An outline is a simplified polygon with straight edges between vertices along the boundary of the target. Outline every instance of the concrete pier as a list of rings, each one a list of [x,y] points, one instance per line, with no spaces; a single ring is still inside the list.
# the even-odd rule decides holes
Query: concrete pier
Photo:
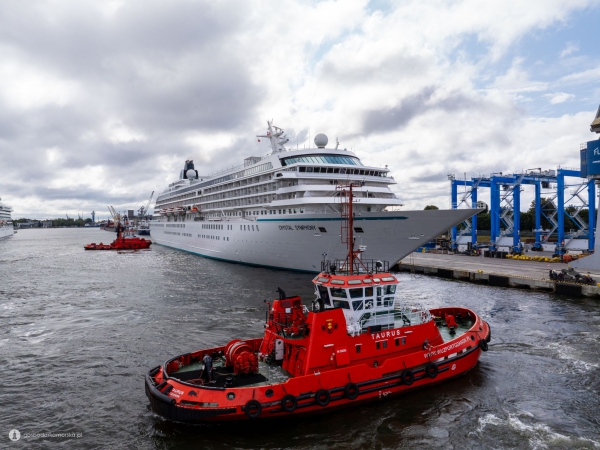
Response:
[[[568,264],[501,259],[448,254],[413,253],[393,267],[394,271],[417,273],[451,279],[456,279],[487,284],[493,286],[540,290],[573,296],[600,297],[600,286],[596,285],[589,285],[565,282],[555,282],[550,279],[548,274],[550,269],[557,271],[568,268]],[[600,284],[600,270],[590,270],[589,274]],[[588,274],[587,270],[579,270],[582,274]]]

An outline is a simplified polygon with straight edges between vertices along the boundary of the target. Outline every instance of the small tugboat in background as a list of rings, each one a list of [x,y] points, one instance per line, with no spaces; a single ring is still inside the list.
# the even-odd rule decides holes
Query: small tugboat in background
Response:
[[[93,243],[84,246],[85,250],[132,250],[145,249],[149,248],[152,243],[152,241],[137,237],[125,237],[124,234],[126,231],[123,225],[119,222],[117,222],[116,229],[117,235],[117,239],[110,244],[111,245],[101,243],[97,244]]]
[[[136,233],[138,235],[150,236],[150,227],[148,221],[144,220],[143,220],[139,222]]]
[[[365,246],[354,249],[353,224],[353,186],[339,186],[342,212],[342,241],[349,246],[346,260],[323,261],[320,274],[313,279],[316,297],[310,312],[298,296],[288,297],[278,288],[279,298],[268,304],[264,337],[244,340],[234,339],[224,346],[199,350],[175,357],[149,371],[145,377],[145,390],[153,411],[167,419],[184,422],[221,421],[282,417],[322,412],[367,401],[381,400],[393,395],[430,386],[466,373],[476,365],[482,352],[487,350],[491,335],[490,326],[474,312],[463,307],[447,307],[428,310],[417,304],[402,300],[397,295],[398,279],[390,273],[388,262],[361,259]]]

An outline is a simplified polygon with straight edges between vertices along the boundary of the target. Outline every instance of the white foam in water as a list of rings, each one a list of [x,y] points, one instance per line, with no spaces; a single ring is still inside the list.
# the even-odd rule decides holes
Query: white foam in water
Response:
[[[600,442],[595,441],[587,438],[566,436],[554,431],[547,425],[543,423],[531,424],[527,424],[521,421],[520,417],[534,418],[534,415],[526,411],[522,411],[514,414],[509,414],[507,419],[502,419],[494,415],[489,413],[478,419],[480,425],[477,430],[478,433],[483,431],[486,426],[507,426],[528,440],[529,444],[532,449],[544,449],[557,446],[560,448],[579,448],[583,446],[591,449],[590,445],[596,448],[600,448]]]
[[[489,413],[484,416],[485,417],[480,417],[478,420],[480,425],[477,429],[477,432],[482,432],[486,425],[501,425],[504,421],[493,414]]]
[[[562,360],[568,361],[573,366],[572,370],[560,371],[559,369],[559,373],[565,373],[563,372],[572,373],[581,373],[588,372],[594,369],[598,368],[599,364],[590,363],[577,358],[577,352],[578,353],[576,349],[559,343],[550,343],[546,348],[556,351],[558,358]]]

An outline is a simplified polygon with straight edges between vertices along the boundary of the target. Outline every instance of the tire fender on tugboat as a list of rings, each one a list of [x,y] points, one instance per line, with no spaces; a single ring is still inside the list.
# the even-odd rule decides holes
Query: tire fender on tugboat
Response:
[[[259,417],[262,411],[262,406],[258,400],[254,399],[252,399],[247,402],[244,408],[244,412],[249,418],[254,419]]]
[[[295,411],[297,407],[297,400],[295,396],[290,394],[287,394],[282,398],[281,403],[281,408],[286,412],[291,413]]]
[[[330,401],[331,397],[330,392],[324,389],[321,389],[316,392],[315,396],[315,400],[316,404],[322,407],[324,407],[328,405]]]
[[[425,371],[428,377],[432,378],[432,379],[437,377],[439,370],[437,364],[432,362],[429,362],[426,366]]]
[[[488,350],[488,345],[485,339],[480,339],[479,344],[480,347],[482,351],[487,352]]]
[[[402,372],[401,377],[402,383],[408,386],[410,386],[414,381],[414,374],[411,369],[407,369]]]
[[[351,400],[353,400],[357,398],[359,394],[359,390],[358,386],[354,383],[348,383],[344,389],[345,397]]]

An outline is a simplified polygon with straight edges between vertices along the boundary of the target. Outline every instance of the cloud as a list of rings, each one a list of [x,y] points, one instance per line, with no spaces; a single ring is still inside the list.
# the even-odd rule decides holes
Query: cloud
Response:
[[[600,75],[597,60],[578,47],[579,37],[569,38],[561,52],[561,63],[547,59],[538,63],[521,50],[524,41],[564,27],[598,5],[598,1],[568,0],[490,3],[484,8],[475,0],[446,3],[413,0],[376,7],[368,1],[321,1],[283,0],[277,3],[193,0],[113,2],[60,0],[54,2],[34,1],[0,3],[0,153],[3,175],[0,179],[0,196],[15,209],[15,215],[43,218],[91,210],[104,211],[107,205],[131,209],[146,201],[151,191],[161,189],[176,178],[186,159],[193,159],[203,175],[241,164],[248,155],[262,156],[269,148],[253,136],[263,133],[266,119],[273,119],[289,133],[289,148],[302,147],[319,132],[327,132],[332,144],[339,135],[342,148],[354,149],[366,164],[390,167],[400,184],[395,187],[408,207],[421,209],[426,198],[446,200],[448,173],[508,170],[518,164],[534,164],[535,157],[556,165],[566,162],[564,147],[586,139],[592,100],[588,100]],[[571,65],[575,52],[584,64]]]
[[[549,102],[554,105],[555,104],[559,104],[571,99],[575,97],[573,94],[570,94],[562,92],[558,92],[558,93],[549,94],[545,94],[545,97],[549,98]]]
[[[564,58],[578,51],[579,51],[579,46],[574,43],[568,43],[565,48],[561,51],[560,56],[562,58]]]

